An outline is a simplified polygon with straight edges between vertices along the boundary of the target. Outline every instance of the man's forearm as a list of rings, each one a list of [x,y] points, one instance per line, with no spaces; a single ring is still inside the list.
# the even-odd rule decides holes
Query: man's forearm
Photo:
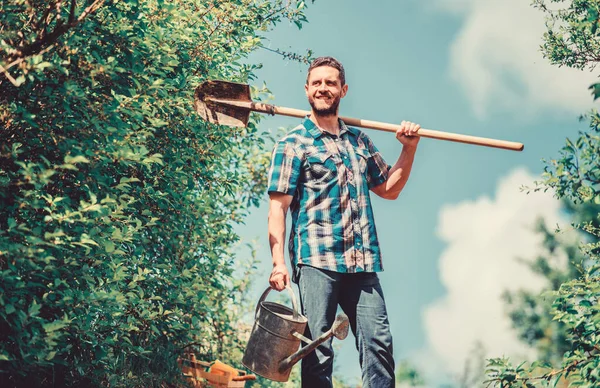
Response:
[[[281,264],[285,264],[284,247],[285,231],[286,227],[285,220],[286,212],[282,209],[270,209],[269,213],[268,222],[269,241],[273,263],[273,266]]]
[[[292,195],[274,193],[270,193],[268,224],[269,243],[273,262],[273,268],[269,279],[269,283],[272,288],[279,291],[283,290],[288,285],[290,280],[288,271],[285,263],[284,246],[286,223],[285,223],[287,211],[293,199]]]
[[[410,147],[404,146],[398,159],[388,174],[388,178],[385,184],[386,197],[392,199],[396,199],[404,187],[409,177],[412,167],[416,151],[416,147]]]

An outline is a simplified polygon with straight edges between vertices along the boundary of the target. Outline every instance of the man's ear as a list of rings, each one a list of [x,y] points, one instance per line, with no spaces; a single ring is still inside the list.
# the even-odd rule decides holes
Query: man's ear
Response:
[[[305,83],[305,93],[308,98],[308,83]]]
[[[342,87],[341,94],[341,98],[345,97],[346,93],[347,95],[348,88],[348,84],[346,84]]]

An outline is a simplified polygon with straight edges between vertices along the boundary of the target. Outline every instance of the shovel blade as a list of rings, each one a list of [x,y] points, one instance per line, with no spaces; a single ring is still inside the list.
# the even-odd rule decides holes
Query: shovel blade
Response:
[[[246,127],[248,123],[250,113],[249,109],[220,104],[210,100],[211,99],[240,101],[241,102],[251,102],[250,89],[248,85],[235,83],[226,81],[206,81],[197,87],[195,91],[194,102],[194,107],[196,111],[204,120],[214,124],[238,127]]]

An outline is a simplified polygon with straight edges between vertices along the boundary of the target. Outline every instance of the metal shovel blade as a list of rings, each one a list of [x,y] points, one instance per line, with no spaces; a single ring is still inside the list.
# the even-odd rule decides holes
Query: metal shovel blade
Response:
[[[246,127],[251,110],[217,103],[210,100],[229,100],[245,102],[252,102],[251,98],[249,85],[235,83],[224,81],[206,81],[197,87],[195,91],[194,102],[194,107],[197,113],[205,120],[213,124],[237,127]]]

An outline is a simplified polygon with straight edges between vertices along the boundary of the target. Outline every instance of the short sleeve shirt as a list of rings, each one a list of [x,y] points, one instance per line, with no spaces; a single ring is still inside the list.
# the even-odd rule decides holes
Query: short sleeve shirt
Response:
[[[290,208],[292,223],[288,245],[292,266],[309,265],[317,268],[344,273],[367,272],[378,272],[383,270],[382,261],[370,198],[369,190],[387,180],[390,168],[367,135],[357,129],[346,126],[340,119],[340,134],[336,136],[319,128],[307,117],[301,124],[276,143],[273,151],[268,178],[268,193],[277,192],[293,196]]]

